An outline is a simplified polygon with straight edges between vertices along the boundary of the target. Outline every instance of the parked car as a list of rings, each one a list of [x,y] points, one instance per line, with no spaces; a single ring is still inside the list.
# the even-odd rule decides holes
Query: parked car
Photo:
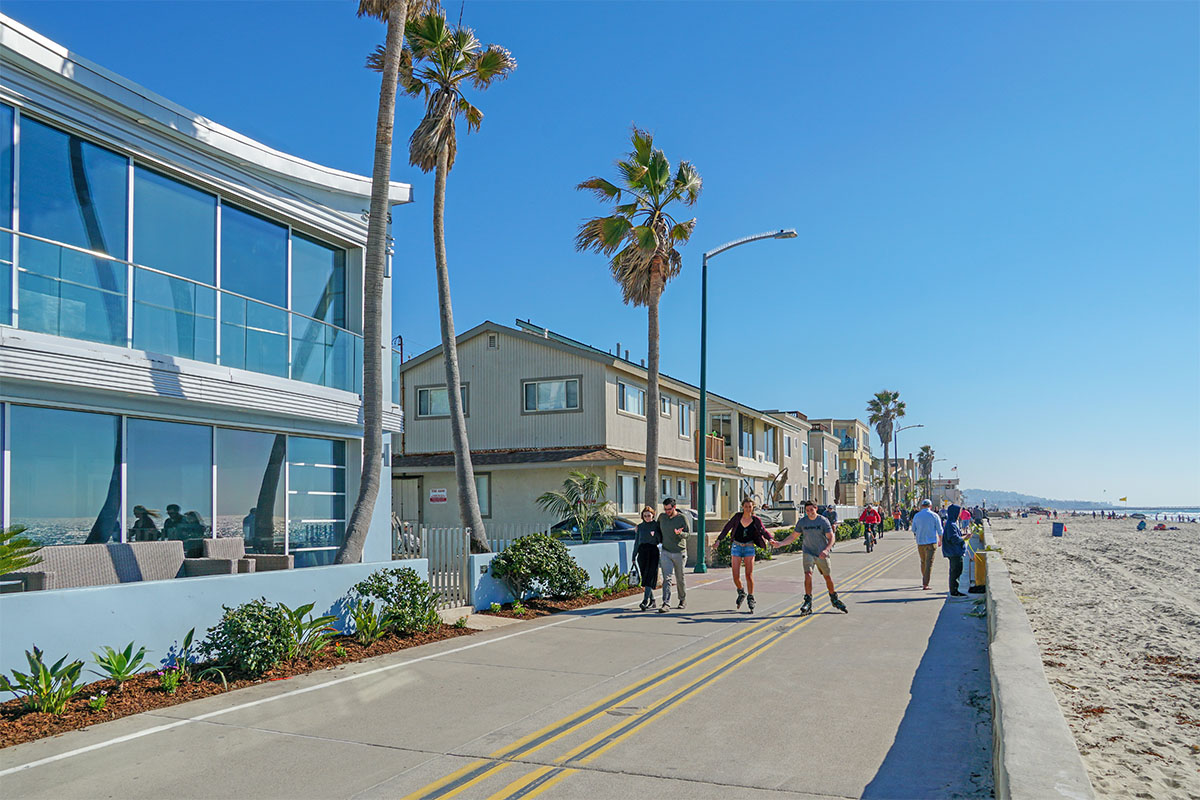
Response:
[[[615,519],[611,525],[604,531],[593,533],[591,539],[633,539],[635,534],[635,525],[622,519]],[[551,527],[551,533],[559,537],[574,538],[580,538],[578,528],[573,520],[568,519],[559,522]]]

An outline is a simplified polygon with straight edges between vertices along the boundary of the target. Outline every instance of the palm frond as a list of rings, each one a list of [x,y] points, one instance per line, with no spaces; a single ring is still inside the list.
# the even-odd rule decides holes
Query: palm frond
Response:
[[[620,202],[622,190],[614,184],[604,178],[598,177],[592,177],[580,183],[576,187],[577,190],[592,192],[597,198],[603,201],[611,199]]]
[[[615,252],[626,239],[632,227],[628,219],[619,215],[592,219],[582,223],[576,237],[576,250],[581,251],[592,251],[610,255]]]
[[[697,220],[693,218],[687,221],[673,225],[670,230],[670,239],[672,243],[685,243],[689,240],[695,229]]]
[[[632,160],[620,160],[615,163],[617,170],[626,186],[633,190],[639,190],[644,188],[644,178],[647,173],[647,167],[644,165]]]
[[[493,82],[505,79],[514,72],[517,66],[516,60],[507,49],[494,44],[489,46],[475,59],[474,70],[471,80],[476,89],[487,89]]]
[[[468,125],[468,132],[477,131],[480,127],[484,116],[482,111],[473,105],[463,97],[459,96],[457,103],[458,112],[462,114],[466,120]]]
[[[653,148],[653,134],[638,128],[635,123],[632,127],[631,139],[633,146],[633,150],[631,154],[636,161],[644,165],[649,163],[651,152]]]
[[[690,162],[682,161],[678,166],[672,187],[672,196],[681,200],[687,205],[693,205],[698,199],[702,190],[702,180],[698,172]]]

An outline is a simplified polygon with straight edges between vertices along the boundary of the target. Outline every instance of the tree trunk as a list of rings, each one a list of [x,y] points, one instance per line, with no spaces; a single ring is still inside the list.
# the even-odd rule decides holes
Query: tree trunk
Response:
[[[363,359],[363,427],[362,466],[358,495],[348,522],[343,544],[335,560],[336,564],[361,563],[374,508],[379,494],[383,456],[383,338],[381,334],[384,278],[387,254],[390,179],[396,92],[408,0],[393,0],[389,8],[378,112],[366,250],[364,258]]]
[[[661,296],[661,283],[658,269],[654,269],[651,279],[652,283],[651,294],[647,307],[648,319],[646,439],[645,480],[644,503],[652,508],[657,509],[659,501],[659,447],[661,414],[660,405],[659,374],[659,300]]]
[[[276,548],[274,511],[278,496],[279,485],[285,459],[287,436],[283,434],[276,434],[262,479],[255,509],[255,524],[253,532],[253,542],[256,553],[279,553],[283,551]]]
[[[448,149],[444,145],[439,152],[435,175],[433,215],[433,232],[439,303],[439,312],[448,399],[460,514],[463,525],[470,529],[472,552],[485,553],[490,551],[479,506],[461,396],[461,385],[455,331],[453,319],[444,229],[444,212],[448,163]]]
[[[890,515],[891,507],[890,485],[889,464],[889,440],[883,441],[884,449],[884,502],[886,510]]]

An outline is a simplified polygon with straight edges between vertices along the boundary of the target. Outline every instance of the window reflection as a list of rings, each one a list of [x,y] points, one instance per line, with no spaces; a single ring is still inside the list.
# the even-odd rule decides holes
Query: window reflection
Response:
[[[224,203],[221,209],[221,287],[230,291],[279,306],[286,306],[288,227],[269,221],[263,217]]]
[[[134,225],[133,260],[139,264],[215,286],[216,197],[142,167],[136,166],[134,176]]]
[[[44,545],[99,543],[120,540],[121,469],[120,418],[112,415],[13,405],[11,409],[7,441],[10,451],[10,524],[26,526],[28,537]]]
[[[203,538],[211,535],[210,519],[212,511],[212,427],[132,418],[127,420],[127,502],[129,506],[127,541],[179,540],[184,542],[185,553],[188,557],[201,555]]]
[[[134,277],[134,307],[133,346],[139,349],[213,363],[216,359],[216,290],[188,281],[138,269]]]
[[[345,473],[345,442],[292,436],[288,442],[289,551],[295,554],[296,567],[313,566],[331,563],[344,539],[346,514]]]
[[[346,285],[345,252],[339,248],[332,247],[296,233],[292,238],[292,311],[341,327],[346,327]]]
[[[229,366],[288,378],[288,316],[286,311],[227,294],[221,296],[221,364]]]
[[[11,106],[0,104],[0,225],[11,229],[13,225],[13,176],[14,110]],[[11,324],[12,299],[11,283],[12,273],[13,238],[12,234],[0,233],[0,323]]]
[[[216,537],[243,537],[247,551],[251,553],[285,553],[285,515],[283,481],[283,469],[286,452],[287,435],[218,428],[216,432],[217,487],[217,505],[215,521]]]

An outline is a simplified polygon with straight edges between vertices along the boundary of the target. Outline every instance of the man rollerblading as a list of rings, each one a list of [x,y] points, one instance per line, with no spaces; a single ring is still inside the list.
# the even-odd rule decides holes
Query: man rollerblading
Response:
[[[778,547],[785,547],[798,537],[803,536],[802,550],[803,556],[805,598],[801,611],[802,616],[811,613],[812,573],[814,566],[821,572],[834,607],[843,612],[848,613],[848,609],[837,597],[836,590],[831,575],[829,559],[835,538],[833,528],[828,519],[818,515],[816,503],[810,500],[805,502],[805,516],[798,521],[792,534],[778,543]]]
[[[800,616],[802,617],[807,616],[812,614],[812,599],[811,594],[805,594],[803,603],[800,610]]]
[[[832,606],[844,613],[848,613],[848,609],[842,601],[837,596],[836,592],[830,592],[830,598]]]

